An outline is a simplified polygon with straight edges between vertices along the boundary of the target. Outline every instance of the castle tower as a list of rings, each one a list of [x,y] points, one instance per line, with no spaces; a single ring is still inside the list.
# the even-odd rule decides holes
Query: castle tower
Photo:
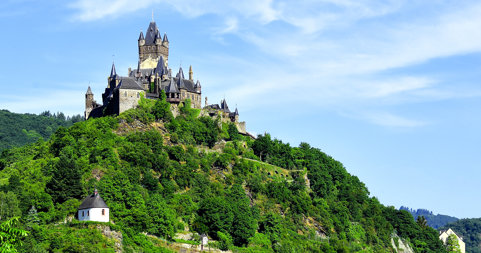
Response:
[[[91,90],[90,86],[88,86],[88,89],[85,95],[85,114],[84,112],[85,119],[89,119],[88,118],[91,112],[94,108],[94,95]]]
[[[169,44],[168,39],[166,34],[164,34],[164,37],[161,36],[155,21],[151,21],[144,37],[142,31],[139,37],[138,48],[139,46],[139,57],[141,64],[141,69],[151,68],[155,68],[159,60],[160,56],[163,56],[165,61],[168,62],[169,48]]]
[[[114,89],[119,84],[120,80],[120,79],[116,72],[115,64],[113,63],[112,62],[111,72],[109,77],[108,78],[108,87],[106,88]]]

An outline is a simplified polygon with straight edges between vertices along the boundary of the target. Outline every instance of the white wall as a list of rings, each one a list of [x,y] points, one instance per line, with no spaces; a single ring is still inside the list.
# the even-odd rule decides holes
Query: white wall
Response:
[[[78,217],[79,221],[94,221],[105,222],[109,222],[109,208],[91,208],[89,209],[83,209],[78,211]],[[102,209],[106,210],[105,211],[105,215],[102,215]]]

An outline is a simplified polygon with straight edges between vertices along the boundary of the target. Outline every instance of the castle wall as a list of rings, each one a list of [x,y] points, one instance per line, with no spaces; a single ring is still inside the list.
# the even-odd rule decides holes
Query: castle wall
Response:
[[[140,93],[145,91],[142,90],[120,89],[119,90],[119,110],[118,112],[119,114],[129,109],[134,108],[137,106],[140,99]]]
[[[235,124],[239,133],[246,134],[247,130],[246,132],[246,122],[244,121],[242,122],[236,122]]]

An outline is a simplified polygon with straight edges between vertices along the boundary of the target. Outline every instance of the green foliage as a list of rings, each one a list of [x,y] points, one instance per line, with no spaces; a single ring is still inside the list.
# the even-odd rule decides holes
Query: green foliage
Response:
[[[170,244],[178,230],[188,229],[198,233],[206,233],[218,241],[217,247],[243,252],[389,252],[391,248],[391,235],[395,233],[408,242],[418,252],[446,252],[433,229],[418,225],[407,212],[381,205],[377,199],[370,197],[366,186],[356,177],[349,174],[341,163],[305,143],[293,147],[266,134],[253,141],[238,134],[235,125],[219,121],[210,117],[199,117],[199,110],[190,108],[190,100],[179,106],[180,115],[175,118],[171,117],[169,105],[163,98],[156,101],[141,97],[138,108],[125,112],[116,118],[106,117],[79,122],[68,128],[60,127],[48,141],[41,140],[28,146],[6,150],[0,155],[0,195],[8,208],[0,209],[0,215],[7,217],[21,215],[26,227],[32,233],[24,241],[23,251],[40,252],[86,252],[111,251],[115,246],[115,239],[105,236],[103,230],[108,228],[122,234],[122,250],[129,252],[163,252],[166,244]],[[116,225],[70,221],[84,197],[91,193],[95,187],[110,208],[110,218]],[[221,151],[212,149],[221,139],[227,142]]]
[[[0,193],[0,221],[9,219],[15,217],[16,217],[21,215],[21,211],[19,207],[19,202],[15,193],[13,192],[8,191],[7,193],[1,192]]]
[[[26,144],[33,143],[42,138],[47,139],[61,126],[65,127],[70,126],[74,123],[83,120],[83,116],[77,115],[70,117],[66,117],[63,113],[51,114],[48,110],[39,115],[31,114],[19,114],[10,112],[7,110],[0,110],[0,152],[8,148],[22,146]]]
[[[229,250],[230,247],[232,247],[232,238],[228,235],[230,234],[225,234],[220,231],[217,232],[218,244],[218,248],[222,250]]]
[[[466,252],[481,253],[481,236],[480,238],[481,230],[481,218],[475,218],[473,219],[461,219],[454,222],[448,224],[444,227],[440,228],[440,230],[446,230],[450,228],[459,236],[463,238],[464,244],[465,242]]]
[[[28,232],[18,227],[18,223],[19,219],[18,217],[13,217],[0,223],[0,252],[18,252],[17,247],[21,245],[21,239],[27,236]]]

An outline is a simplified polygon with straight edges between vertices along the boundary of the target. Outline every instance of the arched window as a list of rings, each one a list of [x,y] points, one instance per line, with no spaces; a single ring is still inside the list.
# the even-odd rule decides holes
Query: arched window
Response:
[[[105,209],[102,209],[102,215],[105,215]]]
[[[85,215],[83,210],[82,213],[82,217],[86,216]]]
[[[89,216],[89,211],[87,211],[87,216]]]

